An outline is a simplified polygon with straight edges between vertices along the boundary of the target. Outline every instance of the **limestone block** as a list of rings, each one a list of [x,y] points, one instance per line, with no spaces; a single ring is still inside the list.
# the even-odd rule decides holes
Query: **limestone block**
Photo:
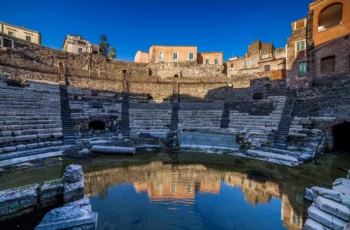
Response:
[[[17,149],[17,148],[13,146],[9,147],[5,147],[3,148],[4,152],[9,152],[18,150]]]
[[[1,136],[5,136],[3,137],[8,136],[12,136],[12,131],[2,131],[1,134]]]
[[[0,131],[5,131],[9,130],[8,126],[0,126]]]
[[[84,182],[82,181],[81,181],[74,183],[70,184],[66,183],[64,184],[64,188],[63,197],[64,203],[67,203],[75,201],[83,198],[84,196]]]
[[[8,137],[0,137],[0,144],[6,143],[14,141],[14,139],[16,138],[12,137],[6,136]]]
[[[22,129],[21,125],[14,125],[10,126],[11,130],[21,130]]]
[[[88,199],[85,195],[84,198],[70,203],[64,204],[65,208],[67,206],[74,206],[82,208],[88,210],[88,211],[92,211],[91,204],[89,198]]]
[[[13,131],[13,133],[15,136],[19,136],[22,135],[22,131]]]
[[[15,138],[15,141],[21,141],[32,140],[37,139],[37,135],[24,135],[20,136],[16,136]]]
[[[30,143],[32,144],[28,144],[25,146],[29,149],[36,148],[38,147],[38,144],[36,143]]]
[[[21,188],[5,190],[0,192],[0,219],[2,219],[6,216],[16,213],[20,211],[34,207],[37,203],[38,197],[38,190],[40,186],[39,184],[35,184],[30,186]]]
[[[3,153],[4,149],[3,151],[3,148],[0,148],[0,153]]]
[[[41,222],[35,229],[37,230],[60,229],[74,229],[95,230],[97,226],[98,213],[94,212],[75,206],[65,206],[58,208],[52,210],[46,214]]]
[[[341,196],[342,194],[340,192],[329,189],[324,188],[315,186],[311,188],[314,194],[314,199],[315,199],[319,196],[325,197],[326,198],[337,202],[341,202]]]
[[[349,221],[350,219],[350,212],[349,208],[343,205],[328,199],[327,199],[320,196],[316,198],[316,203],[319,208],[324,211],[340,218],[346,221]]]
[[[84,181],[84,177],[83,170],[81,165],[76,165],[72,164],[68,166],[67,166],[65,170],[65,172],[63,176],[63,182],[66,183],[71,183],[82,182]]]
[[[52,144],[52,142],[50,141],[44,142],[45,144],[45,146],[51,146]]]
[[[26,149],[26,145],[20,144],[21,145],[16,145],[17,150],[22,150]]]
[[[322,211],[313,205],[308,209],[308,214],[310,218],[332,229],[339,230],[343,230],[344,227],[346,223],[342,220],[325,212]]]
[[[63,199],[63,185],[62,180],[54,180],[56,181],[51,181],[45,182],[43,186],[40,189],[40,204],[44,206],[50,205],[55,203]]]
[[[333,186],[333,190],[338,191],[344,194],[349,195],[350,195],[350,179],[340,178],[341,179],[337,179],[334,183]]]
[[[331,229],[326,227],[319,223],[309,218],[308,218],[304,225],[303,230],[331,230]]]
[[[51,134],[47,133],[43,133],[45,134],[38,134],[38,138],[41,139],[46,139],[51,138]]]
[[[59,133],[55,133],[51,134],[54,136],[52,137],[59,138],[63,136],[63,135],[60,131]]]

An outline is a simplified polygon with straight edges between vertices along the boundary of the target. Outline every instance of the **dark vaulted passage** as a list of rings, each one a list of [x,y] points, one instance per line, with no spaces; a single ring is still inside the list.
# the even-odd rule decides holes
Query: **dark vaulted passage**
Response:
[[[350,122],[344,122],[342,123],[337,125],[333,127],[333,133],[334,149],[343,151],[350,152]]]

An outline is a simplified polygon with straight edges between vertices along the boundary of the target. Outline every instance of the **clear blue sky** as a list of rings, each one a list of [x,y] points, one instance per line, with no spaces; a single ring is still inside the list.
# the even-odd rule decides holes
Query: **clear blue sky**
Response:
[[[106,34],[110,45],[117,49],[117,59],[132,61],[137,50],[143,50],[148,51],[151,44],[164,45],[198,45],[198,51],[224,51],[224,61],[231,57],[232,53],[236,56],[243,56],[249,44],[258,39],[267,42],[272,42],[277,48],[284,47],[287,39],[291,34],[291,22],[307,16],[308,4],[313,0],[178,0],[53,0],[8,0],[1,3],[0,21],[27,27],[42,32],[42,45],[60,49],[66,34],[79,34],[94,43],[99,43],[99,34]]]

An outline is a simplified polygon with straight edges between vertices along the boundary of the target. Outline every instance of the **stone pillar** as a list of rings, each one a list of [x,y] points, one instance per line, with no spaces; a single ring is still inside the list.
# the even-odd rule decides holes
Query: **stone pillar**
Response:
[[[73,164],[66,167],[66,170],[63,176],[64,189],[63,194],[63,199],[64,203],[68,203],[84,198],[84,176],[83,172],[82,167],[81,165],[73,165]]]

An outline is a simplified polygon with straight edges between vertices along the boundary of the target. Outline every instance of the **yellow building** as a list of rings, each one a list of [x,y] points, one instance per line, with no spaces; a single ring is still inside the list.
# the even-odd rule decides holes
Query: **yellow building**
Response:
[[[87,40],[81,36],[79,35],[67,35],[65,38],[62,48],[62,50],[66,52],[78,54],[87,53],[98,54],[99,52],[99,45],[96,45],[92,44]]]
[[[18,26],[9,24],[4,22],[0,22],[0,32],[9,36],[20,39],[30,42],[40,45],[41,45],[41,34],[40,32],[25,28],[25,27]],[[0,41],[1,42],[0,46],[4,43]]]

